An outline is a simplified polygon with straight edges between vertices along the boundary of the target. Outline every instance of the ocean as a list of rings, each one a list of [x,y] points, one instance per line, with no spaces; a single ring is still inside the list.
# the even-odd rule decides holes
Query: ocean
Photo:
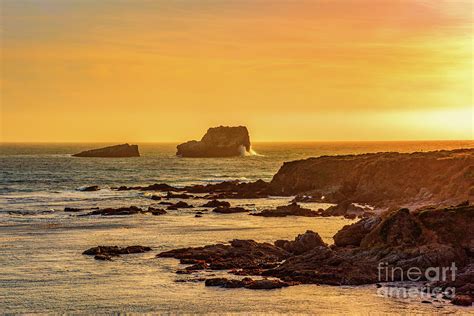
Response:
[[[241,289],[206,288],[202,282],[193,282],[191,276],[174,274],[180,266],[178,260],[155,258],[156,253],[180,247],[197,246],[229,241],[236,238],[272,242],[278,239],[291,239],[307,230],[317,231],[327,243],[332,243],[332,237],[340,228],[355,221],[337,217],[327,218],[306,218],[302,217],[270,218],[250,216],[246,214],[204,214],[201,219],[193,216],[204,201],[200,199],[190,200],[196,208],[169,212],[161,216],[142,215],[102,217],[81,217],[62,211],[66,207],[78,207],[147,206],[156,204],[147,192],[110,190],[115,186],[145,185],[164,182],[176,186],[211,183],[229,180],[252,181],[259,179],[270,181],[283,162],[317,156],[387,151],[411,152],[474,147],[474,141],[434,141],[430,142],[328,142],[306,143],[254,143],[253,148],[257,154],[243,157],[214,159],[180,158],[175,156],[175,144],[144,143],[139,145],[142,157],[136,158],[77,158],[70,155],[83,150],[101,147],[109,144],[2,144],[0,150],[0,313],[56,313],[60,312],[79,313],[141,312],[154,313],[286,313],[333,314],[351,311],[362,314],[371,313],[466,313],[470,310],[441,302],[428,304],[422,303],[422,298],[399,298],[378,296],[376,286],[343,287],[303,285],[268,291],[256,291]],[[123,256],[111,262],[100,262],[81,254],[86,249],[99,245],[115,245],[124,246],[136,244],[150,246],[154,251],[143,254]],[[291,197],[273,197],[266,199],[243,199],[229,200],[233,206],[242,206],[255,210],[287,204]],[[101,190],[93,192],[80,191],[81,186],[98,185]],[[328,204],[310,203],[304,206],[315,209],[328,207]],[[201,271],[198,276],[204,277],[223,273]]]

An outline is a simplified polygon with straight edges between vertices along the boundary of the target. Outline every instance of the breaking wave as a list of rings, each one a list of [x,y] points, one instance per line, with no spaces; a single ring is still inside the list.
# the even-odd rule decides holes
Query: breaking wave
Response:
[[[250,149],[248,152],[245,147],[243,145],[239,147],[240,155],[243,156],[264,156],[260,154],[259,154],[250,147]]]

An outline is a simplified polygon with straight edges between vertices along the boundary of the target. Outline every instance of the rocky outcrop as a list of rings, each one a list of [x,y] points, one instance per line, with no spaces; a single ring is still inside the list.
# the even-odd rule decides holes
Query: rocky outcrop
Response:
[[[240,240],[234,239],[228,244],[219,244],[193,248],[183,248],[160,253],[157,257],[170,257],[188,261],[180,261],[183,263],[196,263],[200,261],[207,263],[210,269],[218,270],[231,269],[261,269],[276,265],[278,263],[289,255],[287,251],[283,249],[267,243],[259,243],[252,240]]]
[[[181,259],[181,263],[193,264],[200,263],[199,267],[213,270],[232,269],[230,272],[237,275],[257,275],[277,278],[290,284],[296,283],[342,285],[355,285],[406,280],[410,269],[417,268],[421,271],[420,280],[426,280],[427,269],[451,267],[454,262],[457,268],[464,268],[463,276],[457,279],[456,286],[462,289],[457,298],[459,304],[464,304],[469,301],[472,289],[472,271],[464,267],[474,263],[472,248],[473,233],[471,228],[474,222],[474,206],[463,204],[458,206],[441,209],[425,209],[411,213],[405,208],[386,214],[380,218],[365,218],[355,224],[345,227],[335,235],[336,244],[332,246],[326,245],[317,233],[310,231],[298,236],[293,241],[277,240],[274,245],[247,240],[234,240],[228,244],[219,244],[202,247],[178,249],[159,254],[158,257],[172,257]],[[445,228],[442,224],[443,218],[453,218]]]
[[[133,186],[129,187],[125,186],[115,187],[112,189],[119,191],[139,190],[142,191],[165,191],[163,192],[173,191],[177,192],[178,191],[182,191],[182,189],[170,186],[170,185],[163,183],[157,183],[147,186]]]
[[[153,250],[149,247],[143,246],[130,246],[126,247],[110,246],[97,246],[87,250],[82,253],[84,255],[88,255],[93,256],[97,260],[105,260],[109,261],[112,260],[112,257],[127,254],[131,254],[142,253],[147,252]]]
[[[224,201],[212,200],[202,205],[201,207],[210,207],[214,208],[219,207],[230,207],[230,203],[226,201]]]
[[[458,149],[460,150],[408,153],[380,153],[356,155],[332,156],[325,156],[284,163],[272,180],[269,189],[273,195],[306,195],[314,197],[319,197],[325,201],[337,203],[346,201],[383,207],[394,206],[403,206],[416,208],[429,205],[446,206],[456,204],[466,200],[474,200],[474,149]]]
[[[132,206],[129,207],[110,208],[98,209],[93,211],[86,214],[80,215],[78,216],[91,216],[95,215],[108,216],[121,216],[139,214],[146,214],[148,213],[154,215],[162,215],[168,213],[164,210],[152,207],[148,207],[148,209],[141,209],[140,207]],[[67,210],[70,212],[72,210]]]
[[[333,238],[336,246],[344,247],[347,246],[354,246],[358,247],[364,238],[374,227],[380,223],[381,219],[380,217],[375,216],[373,217],[365,218],[353,224],[344,226],[341,230],[336,233]]]
[[[184,208],[193,208],[193,205],[191,205],[183,201],[177,201],[179,202],[169,205],[167,209],[170,210],[176,210]]]
[[[327,244],[323,242],[320,236],[316,233],[308,230],[303,234],[298,235],[294,241],[280,240],[275,241],[275,246],[283,249],[292,254],[297,255],[304,253],[313,249],[317,247],[327,247]]]
[[[178,145],[176,155],[184,157],[225,157],[240,156],[250,152],[250,140],[247,128],[243,126],[233,127],[229,127],[219,126],[221,127],[209,128],[200,141],[191,141]]]
[[[96,149],[85,151],[72,155],[76,157],[109,157],[113,158],[134,157],[138,157],[140,156],[138,148],[138,145],[121,144],[123,145],[117,145]]]
[[[296,203],[291,203],[290,205],[280,206],[276,207],[276,209],[272,209],[262,210],[262,212],[250,214],[255,216],[272,217],[278,217],[295,216],[314,217],[321,216],[321,213],[307,209],[302,207]]]
[[[250,211],[242,207],[233,207],[225,206],[221,206],[219,207],[215,207],[217,208],[213,209],[213,212],[223,214],[244,213],[248,213]]]

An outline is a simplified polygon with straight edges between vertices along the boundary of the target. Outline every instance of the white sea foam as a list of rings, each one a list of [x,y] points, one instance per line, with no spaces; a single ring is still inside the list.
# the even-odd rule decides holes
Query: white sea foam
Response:
[[[248,152],[245,147],[243,145],[239,147],[240,155],[243,156],[264,156],[260,154],[259,154],[250,147],[250,149]]]

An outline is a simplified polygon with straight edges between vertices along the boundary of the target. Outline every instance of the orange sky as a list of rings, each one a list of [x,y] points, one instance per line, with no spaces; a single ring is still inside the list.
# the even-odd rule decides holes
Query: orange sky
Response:
[[[201,137],[208,127],[218,125],[247,125],[255,141],[453,139],[473,139],[473,1],[439,0],[333,0],[294,1],[288,0],[202,1],[152,1],[148,0],[82,1],[45,0],[39,1],[3,0],[2,5],[1,108],[1,141],[182,141]]]

